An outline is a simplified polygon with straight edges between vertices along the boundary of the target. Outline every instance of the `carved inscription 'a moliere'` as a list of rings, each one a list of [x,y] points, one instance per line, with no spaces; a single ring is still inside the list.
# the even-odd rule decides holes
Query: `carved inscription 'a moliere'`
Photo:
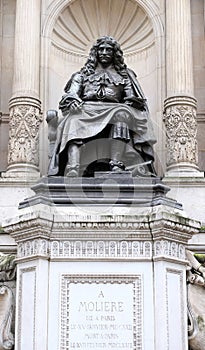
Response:
[[[119,280],[111,283],[111,280],[106,281],[105,279],[96,283],[94,281],[86,282],[74,281],[70,283],[64,279],[64,288],[62,292],[62,299],[61,326],[62,331],[61,344],[61,350],[90,349],[98,350],[103,349],[109,350],[124,349],[141,350],[141,319],[138,319],[138,315],[141,315],[140,311],[141,307],[141,279],[137,279],[124,283]]]

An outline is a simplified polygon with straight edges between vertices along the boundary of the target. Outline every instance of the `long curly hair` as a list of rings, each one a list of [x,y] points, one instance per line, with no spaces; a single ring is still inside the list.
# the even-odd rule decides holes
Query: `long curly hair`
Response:
[[[122,76],[126,78],[127,78],[127,67],[125,63],[124,62],[123,53],[121,49],[120,45],[113,37],[109,36],[103,36],[99,38],[98,38],[96,42],[91,49],[89,55],[88,59],[84,66],[81,70],[81,74],[82,73],[87,76],[94,73],[98,62],[97,53],[98,55],[98,49],[101,44],[106,42],[106,43],[110,44],[113,48],[113,65],[116,71]]]

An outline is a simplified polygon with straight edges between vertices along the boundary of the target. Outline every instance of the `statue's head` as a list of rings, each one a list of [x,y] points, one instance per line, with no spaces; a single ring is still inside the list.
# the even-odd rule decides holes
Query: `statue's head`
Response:
[[[87,74],[92,73],[95,69],[99,61],[100,62],[102,63],[103,58],[101,54],[102,51],[106,46],[107,50],[107,58],[108,60],[110,56],[110,63],[112,63],[116,70],[123,75],[125,75],[126,67],[125,63],[124,62],[123,53],[121,49],[120,45],[113,37],[109,36],[103,36],[99,38],[98,38],[96,42],[92,47],[87,61],[83,69],[83,71]],[[104,59],[106,59],[105,56]]]

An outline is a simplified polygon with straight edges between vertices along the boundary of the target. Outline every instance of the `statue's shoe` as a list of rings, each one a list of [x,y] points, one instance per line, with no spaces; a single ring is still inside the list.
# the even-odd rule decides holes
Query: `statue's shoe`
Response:
[[[111,169],[111,171],[114,172],[121,172],[125,170],[125,166],[124,166],[123,162],[119,161],[115,159],[113,159],[109,162]]]
[[[65,171],[65,177],[78,177],[79,175],[78,166],[73,167],[69,166],[66,166]]]

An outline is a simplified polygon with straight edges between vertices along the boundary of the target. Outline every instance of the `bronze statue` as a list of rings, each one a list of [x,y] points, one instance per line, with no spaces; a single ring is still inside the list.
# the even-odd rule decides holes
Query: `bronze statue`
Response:
[[[65,92],[59,105],[64,119],[58,124],[57,137],[52,158],[50,162],[48,176],[61,175],[75,177],[79,176],[79,170],[82,162],[81,158],[83,147],[94,140],[104,140],[103,149],[109,148],[109,150],[103,158],[96,155],[93,159],[91,168],[91,173],[97,170],[119,172],[126,170],[138,164],[149,164],[149,171],[154,174],[154,169],[152,165],[154,160],[153,149],[153,144],[156,142],[153,133],[145,97],[133,71],[127,68],[124,62],[123,53],[119,44],[115,39],[109,36],[105,36],[98,39],[91,49],[88,59],[83,68],[78,72],[72,75],[65,87]],[[89,152],[91,153],[92,146]]]

